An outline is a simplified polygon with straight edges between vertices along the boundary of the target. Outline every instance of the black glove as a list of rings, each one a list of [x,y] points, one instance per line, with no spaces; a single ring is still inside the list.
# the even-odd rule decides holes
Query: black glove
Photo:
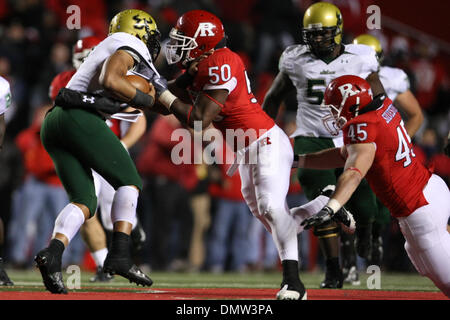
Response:
[[[334,214],[333,210],[329,207],[328,206],[324,206],[318,213],[302,221],[300,225],[304,227],[304,229],[309,229],[316,226],[320,225],[331,220]]]
[[[66,88],[62,88],[55,99],[55,105],[60,107],[69,109],[74,108],[89,110],[91,111],[96,110],[101,111],[108,114],[113,114],[119,112],[124,108],[120,102],[114,100],[103,96],[87,93],[77,91]]]
[[[164,77],[160,76],[159,78],[153,78],[151,81],[155,89],[157,96],[158,96],[168,89],[168,85],[167,81]]]

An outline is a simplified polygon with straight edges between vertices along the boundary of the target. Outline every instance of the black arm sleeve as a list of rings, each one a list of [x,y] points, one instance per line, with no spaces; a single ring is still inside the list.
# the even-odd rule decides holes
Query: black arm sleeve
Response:
[[[55,100],[55,105],[60,107],[69,109],[72,108],[84,109],[92,111],[96,110],[101,111],[108,114],[113,114],[118,112],[123,109],[120,102],[114,100],[103,96],[87,93],[77,91],[66,88],[62,88],[59,92]]]

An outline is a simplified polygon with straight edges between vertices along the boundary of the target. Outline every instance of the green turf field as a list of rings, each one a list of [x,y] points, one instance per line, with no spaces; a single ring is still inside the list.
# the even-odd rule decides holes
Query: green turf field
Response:
[[[263,272],[231,273],[216,274],[208,273],[187,273],[151,272],[150,276],[154,282],[152,287],[159,288],[272,288],[274,289],[279,288],[279,284],[281,280],[281,273],[277,272],[261,273]],[[439,291],[430,280],[415,273],[385,273],[381,272],[381,290],[408,291],[428,291],[432,292]],[[35,270],[23,271],[7,270],[11,279],[16,285],[12,287],[0,287],[0,292],[5,291],[18,290],[19,286],[21,291],[37,291],[44,290],[40,275],[37,269]],[[81,271],[81,286],[84,291],[91,289],[100,290],[102,286],[107,291],[113,291],[132,286],[128,281],[117,275],[113,281],[106,283],[92,283],[88,280],[93,274],[87,271]],[[301,278],[307,289],[317,289],[324,276],[323,273],[301,273]],[[361,284],[357,287],[345,283],[343,289],[359,289],[363,290],[367,289],[367,280],[370,274],[360,273]],[[71,275],[64,272],[63,276],[65,280]]]

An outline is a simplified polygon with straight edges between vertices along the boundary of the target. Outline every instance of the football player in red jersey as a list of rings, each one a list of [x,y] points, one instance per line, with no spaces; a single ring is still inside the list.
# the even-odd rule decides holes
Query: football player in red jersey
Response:
[[[281,289],[277,294],[277,299],[306,299],[306,290],[298,275],[298,258],[297,233],[303,229],[300,224],[304,217],[321,208],[329,197],[319,196],[304,207],[289,209],[286,202],[293,156],[292,148],[288,137],[261,108],[251,90],[244,64],[238,55],[226,47],[226,38],[222,23],[214,14],[200,10],[193,10],[182,15],[170,33],[171,40],[166,46],[166,58],[169,64],[175,64],[188,71],[166,85],[164,78],[153,82],[158,95],[158,101],[165,106],[182,122],[194,128],[197,122],[201,123],[201,128],[205,129],[212,124],[221,131],[225,139],[237,154],[234,168],[238,167],[242,184],[242,194],[253,215],[260,220],[271,233],[278,250],[283,270]],[[253,154],[257,157],[247,161]],[[193,101],[193,106],[184,102]]]
[[[405,247],[410,259],[419,273],[430,278],[443,293],[450,297],[450,236],[446,228],[450,213],[450,192],[444,181],[438,176],[432,173],[417,160],[412,147],[411,140],[405,129],[401,116],[388,97],[382,94],[373,98],[369,83],[360,77],[347,75],[336,78],[330,83],[325,92],[323,107],[329,109],[335,121],[336,131],[343,130],[345,146],[338,148],[334,148],[315,153],[300,155],[298,161],[299,168],[324,169],[339,167],[344,167],[344,172],[339,178],[335,191],[324,208],[315,215],[302,221],[302,225],[306,228],[321,224],[330,219],[349,199],[364,176],[372,189],[394,217],[398,219],[401,230],[406,240]]]

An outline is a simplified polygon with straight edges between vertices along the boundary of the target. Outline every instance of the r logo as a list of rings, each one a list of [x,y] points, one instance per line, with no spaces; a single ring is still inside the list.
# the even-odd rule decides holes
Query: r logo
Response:
[[[202,22],[204,23],[199,23],[199,25],[194,37],[195,38],[198,36],[213,36],[216,34],[212,31],[215,27],[215,25],[209,22]]]
[[[359,93],[359,91],[353,91],[352,89],[352,85],[350,84],[345,84],[337,88],[340,90],[342,97],[347,97],[355,95]]]

